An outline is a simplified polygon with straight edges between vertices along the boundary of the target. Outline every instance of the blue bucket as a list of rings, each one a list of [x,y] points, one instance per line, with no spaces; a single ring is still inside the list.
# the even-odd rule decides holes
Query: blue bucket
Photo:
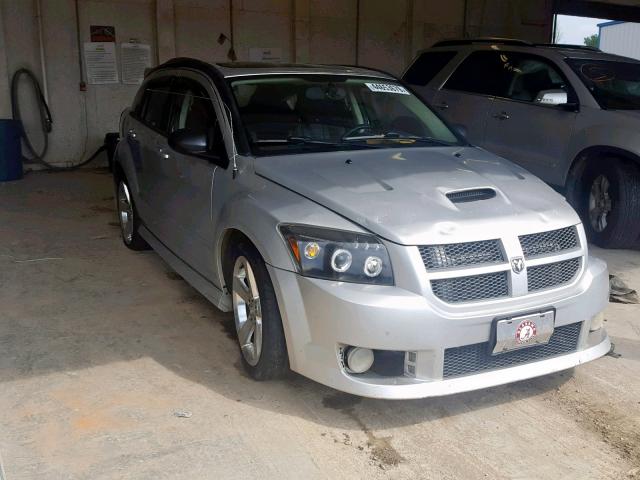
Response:
[[[19,180],[23,177],[23,172],[21,148],[21,139],[22,127],[19,121],[8,119],[0,119],[0,182]]]

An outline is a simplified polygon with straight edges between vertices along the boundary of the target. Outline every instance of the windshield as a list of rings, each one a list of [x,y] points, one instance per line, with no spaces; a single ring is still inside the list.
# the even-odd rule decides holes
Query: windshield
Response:
[[[423,102],[394,80],[319,75],[244,77],[230,82],[252,151],[257,155],[269,155],[310,151],[374,148],[389,148],[402,146],[427,146],[456,145],[460,142],[451,131]]]
[[[601,107],[607,109],[640,109],[640,63],[634,63],[614,61],[571,59],[567,61],[583,82],[592,93],[594,97]]]

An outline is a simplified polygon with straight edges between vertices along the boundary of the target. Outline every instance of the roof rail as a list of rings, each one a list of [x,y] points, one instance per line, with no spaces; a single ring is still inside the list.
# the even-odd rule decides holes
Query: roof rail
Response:
[[[435,43],[432,47],[441,47],[458,46],[476,44],[480,43],[483,44],[497,44],[521,46],[532,46],[532,43],[522,40],[497,37],[481,37],[477,38],[455,39],[442,40]]]
[[[539,47],[549,48],[568,49],[583,50],[597,52],[601,52],[600,48],[589,46],[584,45],[564,44],[559,44],[539,43],[535,43],[534,46]]]

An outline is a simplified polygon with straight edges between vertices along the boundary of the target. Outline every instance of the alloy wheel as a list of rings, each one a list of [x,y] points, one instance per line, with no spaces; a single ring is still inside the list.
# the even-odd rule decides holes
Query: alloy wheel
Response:
[[[233,272],[232,292],[236,332],[243,356],[247,363],[252,366],[257,365],[262,351],[262,314],[259,294],[253,269],[245,257],[241,256],[236,260]]]
[[[123,238],[126,243],[129,244],[133,241],[134,217],[133,207],[129,190],[125,182],[121,181],[118,188],[118,211],[120,224]]]
[[[591,187],[589,198],[589,220],[594,231],[599,232],[603,232],[606,228],[608,224],[608,216],[612,209],[612,203],[609,192],[610,188],[610,183],[607,177],[603,175],[599,175],[594,180]]]

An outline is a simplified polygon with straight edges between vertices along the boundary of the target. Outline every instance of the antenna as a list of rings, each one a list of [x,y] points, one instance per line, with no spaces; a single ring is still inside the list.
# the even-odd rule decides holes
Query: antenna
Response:
[[[222,102],[228,117],[229,125],[231,131],[232,149],[232,162],[233,166],[232,171],[232,178],[234,179],[237,177],[238,169],[236,160],[238,155],[236,146],[235,139],[232,114],[230,109],[226,103]]]

